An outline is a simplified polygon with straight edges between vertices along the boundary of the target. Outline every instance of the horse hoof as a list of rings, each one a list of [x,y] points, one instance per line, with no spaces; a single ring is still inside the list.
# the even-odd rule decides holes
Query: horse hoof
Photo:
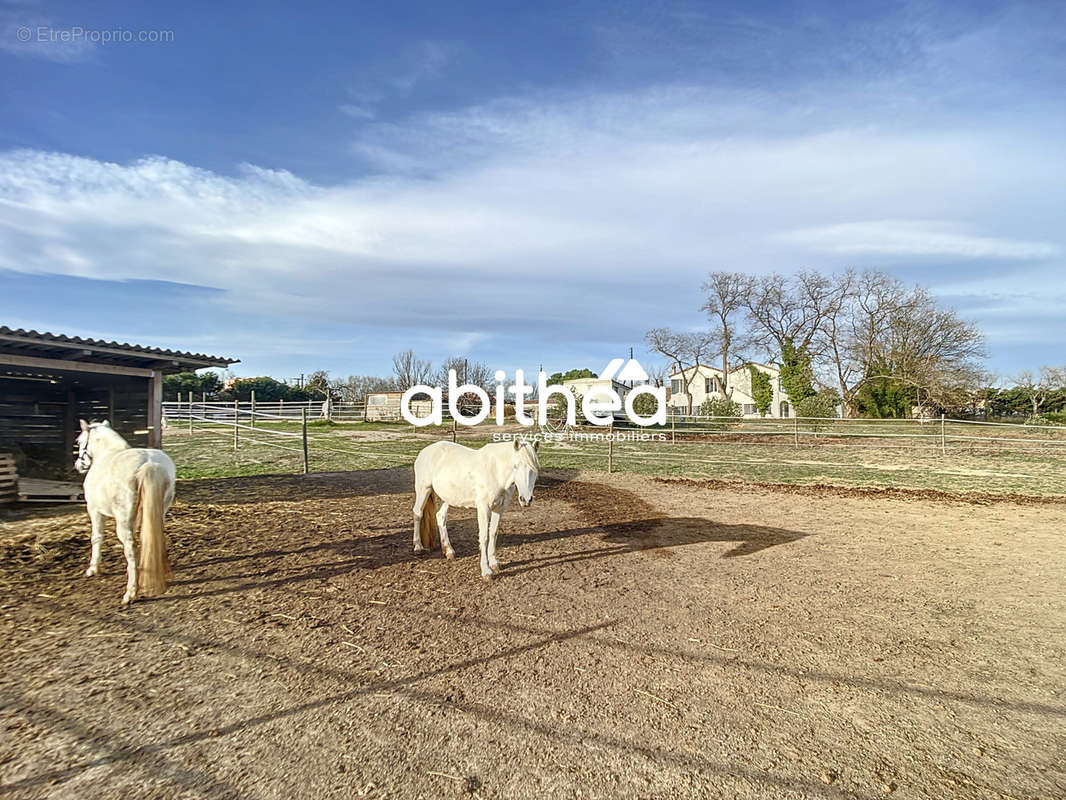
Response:
[[[497,575],[501,572],[501,568],[499,564],[490,565],[490,569],[493,574]]]
[[[85,577],[90,577],[88,578],[94,577],[98,574],[96,569],[89,567],[85,572]]]
[[[444,552],[446,559],[450,560],[454,560],[455,556],[455,553],[453,549],[450,548]]]
[[[414,553],[417,555],[421,555],[427,552],[425,548],[420,545],[414,546]]]
[[[492,582],[494,576],[491,572],[487,574],[482,574],[481,578],[484,582],[488,583]]]
[[[126,607],[136,599],[136,595],[130,595],[130,593],[126,593],[123,597],[122,604],[123,607]]]

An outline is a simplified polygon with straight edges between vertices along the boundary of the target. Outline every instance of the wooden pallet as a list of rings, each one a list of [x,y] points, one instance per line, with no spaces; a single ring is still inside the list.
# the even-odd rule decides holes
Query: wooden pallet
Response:
[[[18,502],[84,502],[82,485],[78,483],[28,478],[23,478],[18,481]]]
[[[17,499],[18,491],[18,477],[15,459],[14,455],[9,453],[0,453],[0,504],[11,503]]]

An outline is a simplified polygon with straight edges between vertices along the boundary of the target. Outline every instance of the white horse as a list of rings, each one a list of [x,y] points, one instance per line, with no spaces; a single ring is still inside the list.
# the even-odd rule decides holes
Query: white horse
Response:
[[[164,594],[170,570],[163,519],[174,499],[175,469],[173,462],[162,450],[133,448],[106,422],[89,424],[82,420],[75,468],[84,475],[84,493],[92,527],[90,564],[85,574],[88,578],[99,574],[105,517],[114,517],[117,536],[122,544],[127,566],[127,585],[122,605],[133,602],[139,595],[148,596]],[[141,516],[139,564],[135,552],[134,541],[138,512]]]
[[[496,543],[501,514],[507,509],[516,491],[522,506],[531,505],[539,467],[537,453],[539,442],[531,444],[517,441],[488,444],[476,450],[448,441],[436,442],[421,450],[415,461],[415,490],[413,543],[415,552],[420,553],[432,547],[438,538],[445,556],[450,559],[455,558],[446,527],[448,508],[454,506],[477,509],[481,574],[488,581],[501,570],[496,554]]]

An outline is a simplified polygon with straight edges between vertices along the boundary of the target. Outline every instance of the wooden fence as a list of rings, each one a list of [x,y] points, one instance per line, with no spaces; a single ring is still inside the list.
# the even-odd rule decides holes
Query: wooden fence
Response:
[[[327,405],[322,400],[257,402],[257,400],[224,402],[190,395],[176,401],[163,402],[163,415],[169,425],[181,421],[187,421],[192,417],[206,417],[223,421],[232,420],[235,413],[238,418],[253,422],[258,419],[270,419],[300,421],[305,413],[308,420],[324,419],[335,422],[361,422],[366,420],[366,403],[335,402]]]

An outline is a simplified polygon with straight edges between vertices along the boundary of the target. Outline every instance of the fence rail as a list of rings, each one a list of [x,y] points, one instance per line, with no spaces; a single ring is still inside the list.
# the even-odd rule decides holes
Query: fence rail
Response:
[[[336,422],[365,422],[365,403],[338,402],[327,404],[320,400],[302,401],[237,401],[227,402],[194,398],[190,400],[166,401],[162,403],[164,418],[169,422],[187,420],[192,416],[207,417],[218,420],[232,420],[236,412],[238,417],[250,420],[268,419],[300,421],[306,411],[308,420],[325,419]]]
[[[1066,427],[937,418],[932,420],[799,418],[684,417],[669,417],[665,425],[646,427],[553,424],[549,427],[522,428],[512,423],[503,433],[540,436],[545,445],[540,452],[549,464],[593,469],[664,472],[671,474],[741,474],[753,479],[771,479],[790,470],[809,479],[850,482],[888,480],[885,476],[919,473],[946,487],[966,489],[997,481],[1001,487],[1066,494]],[[447,419],[443,425],[418,428],[402,423],[379,426],[365,423],[362,406],[335,404],[332,417],[323,416],[321,404],[213,402],[195,400],[164,403],[168,445],[187,474],[245,474],[255,472],[333,471],[411,465],[418,451],[435,439],[448,438],[478,447],[502,430],[490,422],[471,428]],[[357,424],[323,426],[320,420],[349,421]]]

